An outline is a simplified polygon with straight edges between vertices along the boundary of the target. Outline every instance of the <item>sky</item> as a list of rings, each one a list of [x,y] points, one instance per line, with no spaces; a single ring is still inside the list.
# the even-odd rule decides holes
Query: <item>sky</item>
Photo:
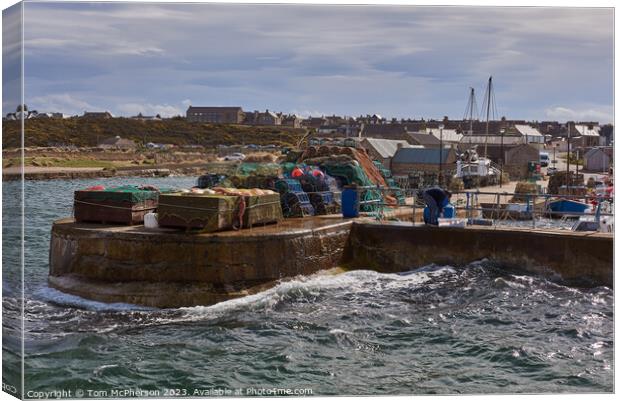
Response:
[[[489,75],[493,77],[498,118],[537,120],[592,120],[604,123],[613,121],[613,10],[609,8],[532,8],[373,6],[184,4],[130,3],[27,3],[24,7],[24,64],[26,105],[41,112],[63,112],[71,115],[106,110],[117,116],[146,115],[184,115],[188,106],[240,106],[247,111],[267,109],[306,116],[379,114],[388,118],[464,118],[470,87],[475,88],[480,107]],[[10,96],[4,98],[3,112],[14,111]]]

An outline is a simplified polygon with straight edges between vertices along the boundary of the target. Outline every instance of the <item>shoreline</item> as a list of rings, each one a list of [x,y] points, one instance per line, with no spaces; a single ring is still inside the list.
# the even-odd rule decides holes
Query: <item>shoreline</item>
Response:
[[[165,164],[148,166],[122,167],[111,169],[100,167],[36,167],[28,166],[24,167],[23,176],[25,180],[39,180],[72,179],[101,178],[136,176],[139,177],[152,177],[183,176],[201,175],[207,168],[207,163],[192,163],[190,164]],[[19,181],[22,177],[22,170],[18,167],[3,168],[2,175],[2,181]]]

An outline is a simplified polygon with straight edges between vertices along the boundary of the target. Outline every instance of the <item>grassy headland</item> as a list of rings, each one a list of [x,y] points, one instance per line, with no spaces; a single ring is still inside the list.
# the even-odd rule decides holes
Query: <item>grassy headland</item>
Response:
[[[201,145],[212,149],[219,144],[225,145],[248,144],[264,145],[271,144],[289,146],[297,143],[307,130],[276,126],[252,126],[221,124],[193,123],[179,118],[168,119],[159,121],[143,121],[125,118],[98,119],[70,118],[68,119],[34,119],[25,121],[25,147],[45,147],[60,144],[81,147],[92,147],[105,138],[116,136],[131,139],[140,145],[149,142],[183,145]],[[3,121],[3,149],[20,147],[20,121]]]

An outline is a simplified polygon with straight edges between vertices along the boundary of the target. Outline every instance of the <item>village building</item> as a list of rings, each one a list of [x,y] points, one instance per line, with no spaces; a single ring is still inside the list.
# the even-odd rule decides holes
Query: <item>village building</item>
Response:
[[[113,118],[113,116],[110,112],[106,111],[100,112],[91,112],[85,111],[81,118],[90,119],[109,119]]]
[[[555,147],[555,152],[566,152],[568,149],[568,141],[564,138],[552,138],[551,140],[547,142],[546,147],[548,150],[553,151]]]
[[[263,113],[258,113],[258,116],[256,122],[257,125],[281,125],[282,121],[282,117],[279,115],[275,113],[268,110],[267,110]]]
[[[438,148],[402,147],[395,152],[390,165],[393,175],[407,175],[413,172],[422,171],[426,171],[439,172],[441,159],[442,168],[446,170],[455,170],[457,158],[456,152],[453,148],[447,147],[442,149]]]
[[[186,118],[188,122],[197,122],[221,124],[241,124],[244,120],[245,113],[243,111],[241,107],[201,107],[189,106],[186,112]]]
[[[407,130],[405,126],[401,124],[364,124],[361,130],[361,137],[374,138],[397,140],[409,140],[408,134]]]
[[[103,149],[131,150],[136,149],[137,145],[133,140],[122,138],[119,135],[114,137],[107,138],[102,141],[98,143],[97,147]]]
[[[598,124],[592,123],[586,124],[574,124],[573,129],[570,135],[580,136],[579,142],[579,146],[585,147],[598,146],[602,146],[606,145],[605,141],[605,137],[600,137],[600,128]],[[572,144],[572,137],[571,142]]]
[[[302,121],[302,126],[308,128],[312,128],[317,129],[323,125],[325,125],[327,121],[324,117],[310,117]]]
[[[381,162],[385,168],[390,168],[392,158],[399,148],[406,147],[414,147],[405,140],[396,140],[373,138],[363,138],[360,143],[360,147],[366,150],[367,153],[371,159]],[[422,148],[422,146],[418,146],[416,147]]]
[[[46,119],[61,119],[65,118],[63,113],[51,112],[42,113],[38,113],[35,111],[27,118]]]
[[[531,144],[535,146],[539,149],[543,149],[545,142],[545,138],[543,134],[537,129],[529,125],[521,124],[515,124],[514,127],[517,132],[523,137],[523,144]]]
[[[438,148],[441,142],[438,138],[433,135],[423,132],[407,132],[407,138],[408,142],[412,145],[419,145],[428,148]]]
[[[524,143],[519,145],[512,147],[505,152],[505,161],[503,165],[503,171],[509,174],[511,180],[526,179],[528,175],[528,167],[530,162],[538,162],[540,159],[540,150],[535,145]]]
[[[583,157],[583,169],[587,171],[596,172],[607,172],[613,163],[613,147],[595,147],[586,152]]]
[[[387,120],[380,115],[378,114],[374,114],[372,115],[360,116],[355,119],[356,122],[360,124],[366,124],[364,125],[373,124],[385,124]]]
[[[283,115],[272,112],[267,109],[265,112],[261,112],[257,111],[247,113],[244,120],[244,124],[253,125],[270,125],[268,126],[282,125]]]
[[[463,134],[459,132],[455,129],[451,129],[436,127],[438,128],[426,128],[425,133],[431,135],[445,144],[452,144],[456,145],[459,144],[463,136]]]
[[[293,114],[294,115],[288,115],[282,118],[282,125],[291,127],[296,128],[300,128],[302,125],[303,120],[302,118],[298,116]]]
[[[158,121],[162,120],[161,116],[158,114],[154,116],[146,116],[141,114],[143,113],[139,113],[138,115],[130,117],[130,119],[132,119],[142,121]]]
[[[458,148],[463,151],[465,150],[474,148],[479,156],[486,157],[497,163],[501,160],[503,155],[505,156],[505,152],[516,146],[523,144],[524,139],[521,135],[476,135],[472,136],[468,135],[464,135]]]
[[[317,134],[322,135],[336,135],[340,133],[341,133],[340,126],[336,125],[322,125],[316,130]]]

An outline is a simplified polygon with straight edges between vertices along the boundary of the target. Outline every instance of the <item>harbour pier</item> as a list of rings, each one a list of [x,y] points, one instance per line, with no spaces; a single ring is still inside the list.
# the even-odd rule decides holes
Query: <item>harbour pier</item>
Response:
[[[457,266],[485,258],[503,267],[514,268],[568,284],[580,286],[613,286],[613,235],[601,233],[490,227],[431,227],[409,222],[374,222],[369,218],[344,219],[338,215],[288,219],[276,225],[268,225],[245,230],[198,234],[170,229],[149,230],[141,226],[127,226],[75,223],[73,219],[58,220],[52,225],[49,286],[68,293],[103,302],[120,302],[162,308],[212,304],[267,289],[279,280],[339,266],[351,269],[369,269],[384,272],[407,271],[433,263]],[[399,210],[400,220],[412,216],[411,209],[406,207]]]

